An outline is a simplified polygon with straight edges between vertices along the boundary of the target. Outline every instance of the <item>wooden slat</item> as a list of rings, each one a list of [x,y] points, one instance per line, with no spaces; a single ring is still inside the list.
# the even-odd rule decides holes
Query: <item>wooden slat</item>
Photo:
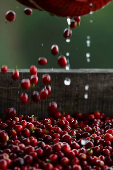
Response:
[[[89,113],[93,111],[98,110],[102,112],[104,112],[108,115],[112,115],[113,113],[113,69],[85,69],[69,70],[69,71],[62,69],[52,69],[54,70],[48,69],[43,69],[39,70],[38,69],[38,73],[39,81],[35,88],[29,88],[31,89],[27,91],[21,89],[20,84],[22,78],[30,78],[30,75],[29,70],[19,70],[20,72],[20,76],[19,80],[16,81],[12,80],[12,70],[7,70],[9,71],[5,74],[4,74],[0,72],[0,111],[1,117],[4,116],[5,109],[9,107],[15,107],[17,111],[18,115],[34,115],[40,118],[47,116],[48,116],[46,109],[49,102],[53,101],[57,102],[59,110],[62,112],[64,112],[72,114],[76,112]],[[40,91],[44,86],[43,82],[42,84],[41,78],[44,73],[47,73],[51,75],[51,79],[52,79],[51,83],[52,91],[50,95],[47,100],[43,100],[38,103],[39,104],[34,103],[31,99],[31,94],[33,90],[35,90]],[[25,105],[20,102],[20,94],[23,92],[27,92],[29,96],[29,103]],[[68,86],[64,85],[64,79],[66,78],[70,78],[71,82],[70,86]],[[89,90],[85,90],[85,85],[89,86]],[[88,99],[85,99],[84,96],[85,94],[88,95]]]

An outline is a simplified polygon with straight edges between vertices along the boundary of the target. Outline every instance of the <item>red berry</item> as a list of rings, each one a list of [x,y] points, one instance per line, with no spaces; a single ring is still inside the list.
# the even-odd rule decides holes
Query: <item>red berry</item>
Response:
[[[25,7],[24,12],[26,15],[31,15],[32,13],[32,9],[28,8],[26,8]]]
[[[62,67],[65,67],[67,64],[67,60],[65,56],[59,56],[57,60],[58,64]]]
[[[17,116],[16,109],[12,107],[7,109],[6,108],[5,113],[7,118],[13,118]]]
[[[4,131],[0,131],[0,142],[6,142],[10,139],[9,138],[8,134]]]
[[[28,95],[27,93],[22,93],[20,97],[21,102],[25,104],[27,104],[29,100]]]
[[[77,17],[75,17],[74,20],[78,23],[80,23],[81,19],[81,17],[79,16]]]
[[[82,170],[82,167],[79,165],[73,165],[72,170]]]
[[[113,137],[110,133],[106,133],[104,137],[104,141],[105,140],[113,141]]]
[[[43,74],[42,78],[42,82],[45,84],[49,84],[51,82],[51,78],[49,74]]]
[[[51,49],[51,53],[54,55],[57,55],[59,53],[59,49],[57,45],[52,45]]]
[[[14,80],[18,80],[19,78],[19,72],[20,71],[16,70],[12,73],[12,77]]]
[[[41,65],[46,65],[47,63],[47,59],[43,57],[41,57],[38,59],[38,63]]]
[[[44,87],[48,90],[48,94],[52,93],[51,92],[51,86],[49,85],[47,85]]]
[[[55,102],[50,102],[47,108],[48,113],[52,114],[56,112],[57,110],[57,103]]]
[[[33,161],[33,157],[30,155],[26,155],[22,158],[24,158],[25,165],[30,165]]]
[[[31,75],[30,80],[30,84],[35,84],[35,86],[38,82],[38,78],[37,75]]]
[[[37,103],[40,101],[40,96],[38,92],[37,91],[33,91],[32,96],[31,96],[33,101]]]
[[[70,160],[66,157],[62,157],[64,158],[61,158],[61,164],[63,165],[67,165],[68,164]]]
[[[30,68],[30,74],[33,75],[37,75],[37,67],[34,65],[33,64]]]
[[[46,99],[48,96],[48,90],[44,88],[44,89],[41,90],[39,94],[40,95],[40,99]]]
[[[64,38],[70,38],[72,34],[72,31],[70,29],[66,28],[63,33]]]
[[[22,89],[25,89],[26,90],[30,88],[30,80],[28,79],[22,79],[21,81],[21,85]]]
[[[10,10],[9,12],[8,10],[5,16],[6,19],[10,22],[14,21],[16,17],[16,13],[15,12]]]
[[[6,73],[8,69],[6,65],[3,65],[1,68],[1,72],[4,73]]]
[[[72,28],[76,28],[77,24],[78,23],[74,20],[72,20],[70,26]]]
[[[99,111],[97,111],[93,112],[93,113],[96,119],[100,118],[101,115]]]
[[[6,170],[8,165],[7,166],[7,161],[4,159],[0,159],[0,169],[2,170]]]

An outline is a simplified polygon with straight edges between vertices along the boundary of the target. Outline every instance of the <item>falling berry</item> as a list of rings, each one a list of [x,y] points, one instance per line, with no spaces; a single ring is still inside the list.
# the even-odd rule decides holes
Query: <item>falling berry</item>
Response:
[[[31,96],[33,101],[37,103],[40,101],[40,96],[38,92],[37,91],[33,91],[32,96]]]
[[[81,17],[79,16],[77,17],[75,17],[74,20],[78,23],[80,23],[81,19]]]
[[[18,80],[19,78],[19,72],[20,71],[17,70],[13,71],[12,76],[12,77],[14,80]]]
[[[45,84],[49,84],[51,82],[51,78],[49,74],[44,74],[42,77],[42,82]]]
[[[57,103],[55,102],[50,102],[47,108],[47,112],[51,114],[54,114],[57,110]]]
[[[72,34],[72,31],[68,28],[66,28],[63,33],[63,37],[66,38],[70,38]]]
[[[52,93],[51,92],[51,87],[52,86],[48,85],[44,87],[48,90],[48,94]]]
[[[57,55],[59,53],[59,49],[57,45],[52,45],[51,49],[51,53],[54,55]]]
[[[9,68],[5,65],[4,64],[1,68],[1,72],[4,73],[6,73],[8,69]]]
[[[28,8],[25,8],[24,11],[25,14],[28,15],[32,15],[32,9]]]
[[[37,75],[37,67],[34,65],[33,64],[30,68],[30,74],[33,75]]]
[[[21,102],[25,104],[27,104],[29,100],[28,95],[27,93],[22,93],[20,97]]]
[[[38,59],[38,63],[41,65],[46,65],[47,63],[47,59],[43,57],[41,57]]]
[[[16,13],[13,11],[11,10],[6,12],[5,18],[10,22],[14,21],[16,17]]]
[[[65,56],[59,56],[57,60],[58,64],[62,67],[65,67],[67,64],[67,60]]]
[[[74,20],[72,20],[70,26],[70,28],[76,28],[77,24],[78,23]]]
[[[26,90],[30,88],[30,80],[28,79],[22,79],[21,81],[21,85],[22,89],[25,89]]]
[[[36,84],[35,85],[38,83],[38,79],[37,75],[31,75],[30,79],[30,83],[32,84]]]
[[[43,99],[43,100],[47,98],[48,96],[48,90],[44,88],[40,91],[40,95],[39,93],[41,99]]]

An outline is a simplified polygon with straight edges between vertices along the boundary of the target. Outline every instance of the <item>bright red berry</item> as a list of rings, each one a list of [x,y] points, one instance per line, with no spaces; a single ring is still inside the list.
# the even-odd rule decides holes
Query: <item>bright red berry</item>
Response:
[[[46,65],[47,63],[47,59],[43,57],[41,57],[38,59],[38,63],[41,65]]]
[[[6,170],[8,165],[7,166],[7,161],[4,159],[0,159],[0,169],[2,170]]]
[[[24,11],[25,14],[28,15],[32,15],[32,9],[28,8],[25,8]]]
[[[37,75],[37,67],[34,65],[33,64],[30,68],[30,74],[33,75]]]
[[[58,64],[62,67],[65,67],[67,64],[67,60],[65,56],[59,56],[57,60]]]
[[[80,23],[81,19],[81,17],[79,16],[77,17],[75,17],[74,20],[78,23]]]
[[[9,22],[10,22],[14,21],[16,17],[16,13],[15,12],[10,10],[11,11],[7,11],[5,17]]]
[[[4,64],[1,68],[1,72],[4,73],[6,73],[8,69],[9,68],[5,65]]]
[[[59,49],[57,45],[52,45],[51,49],[51,53],[54,55],[57,55],[59,53]]]
[[[63,33],[63,37],[67,39],[68,37],[69,39],[72,35],[72,31],[70,29],[66,28]]]
[[[28,95],[27,93],[22,93],[20,97],[21,102],[25,104],[27,104],[29,100]]]
[[[22,89],[25,89],[26,90],[30,88],[30,80],[28,79],[22,79],[21,81],[21,85]]]
[[[77,24],[78,23],[74,20],[72,20],[70,26],[72,28],[76,28]]]
[[[19,78],[19,72],[20,71],[17,70],[13,71],[12,76],[12,77],[14,80],[18,80]]]
[[[49,74],[43,74],[42,77],[42,82],[45,84],[49,84],[51,82],[51,78]]]

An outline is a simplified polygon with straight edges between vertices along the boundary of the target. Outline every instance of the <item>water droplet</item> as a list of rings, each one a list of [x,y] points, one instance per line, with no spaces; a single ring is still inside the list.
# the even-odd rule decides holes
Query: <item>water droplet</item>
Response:
[[[70,40],[69,38],[65,40],[67,41],[65,42],[68,42],[69,44]]]
[[[90,2],[89,6],[93,6],[92,2],[91,4]]]
[[[21,92],[18,91],[17,93],[19,94]]]
[[[69,26],[71,24],[71,20],[68,16],[67,18],[67,22]]]
[[[90,23],[93,23],[93,20],[90,20]]]
[[[86,92],[84,95],[84,99],[88,99],[88,94]]]
[[[68,51],[66,54],[66,56],[69,56],[70,55]]]
[[[88,44],[92,42],[89,40],[86,41],[87,45]]]
[[[82,139],[81,141],[81,145],[84,145],[82,146],[86,145],[87,141],[88,140]]]
[[[71,69],[70,68],[69,58],[68,60],[67,58],[67,64],[65,68],[67,70]]]
[[[89,84],[85,85],[85,90],[87,91],[89,89],[89,85],[87,85]]]
[[[65,78],[64,83],[66,85],[70,85],[71,83],[71,79],[69,78]]]
[[[87,62],[90,62],[90,58],[87,58]]]
[[[43,46],[43,42],[41,45]]]
[[[90,12],[89,14],[93,14],[95,12],[91,11]]]
[[[86,53],[86,57],[90,57],[90,53]]]
[[[90,39],[90,36],[87,36],[87,39]]]

